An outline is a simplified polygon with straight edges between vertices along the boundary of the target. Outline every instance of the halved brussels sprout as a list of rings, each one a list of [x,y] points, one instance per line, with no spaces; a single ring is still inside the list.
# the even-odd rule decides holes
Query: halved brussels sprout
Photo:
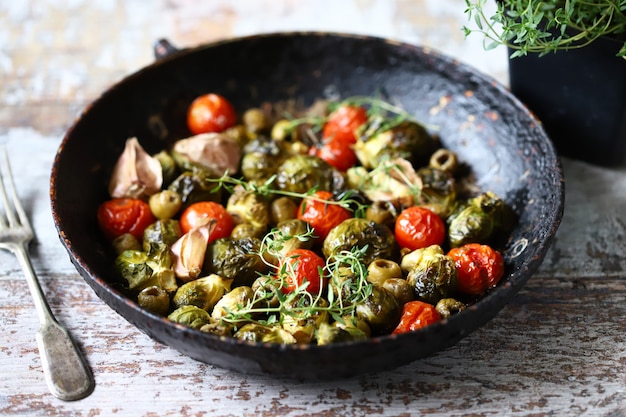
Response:
[[[230,196],[227,202],[226,209],[233,219],[236,224],[247,223],[251,225],[256,229],[265,231],[269,224],[269,205],[266,198],[254,192],[245,190],[243,187],[235,187],[234,191]]]
[[[488,243],[499,228],[508,228],[508,218],[511,214],[504,201],[492,192],[487,192],[471,199],[448,219],[448,231],[449,243],[451,247],[458,247],[470,243]]]
[[[311,298],[304,296],[296,297],[285,304],[285,309],[281,314],[281,319],[282,327],[294,337],[298,343],[309,343],[312,341],[316,331],[322,323],[328,323],[329,319],[329,315],[327,311],[318,309],[314,311],[306,309],[311,306]],[[328,306],[328,303],[323,299],[319,299],[318,302],[321,307]]]
[[[443,298],[447,298],[449,294],[455,290],[458,282],[457,270],[453,259],[445,254],[440,246],[433,245],[428,247],[415,250],[406,256],[411,256],[413,264],[408,273],[406,281],[413,287],[417,299],[434,305]]]
[[[397,254],[397,245],[393,234],[388,227],[376,223],[362,218],[351,218],[344,221],[330,231],[323,243],[322,251],[327,258],[335,254],[345,250],[349,251],[353,248],[366,248],[362,261],[366,266],[377,259],[395,259]]]
[[[296,193],[304,194],[313,188],[320,190],[332,191],[334,182],[333,173],[334,169],[327,163],[316,156],[304,155],[296,155],[288,158],[279,166],[276,172],[276,185],[278,189]]]
[[[218,185],[206,180],[211,178],[205,171],[198,170],[194,171],[186,171],[181,174],[169,185],[168,189],[177,193],[180,195],[183,209],[196,202],[201,201],[213,201],[220,202],[222,195],[221,190]]]
[[[164,250],[153,256],[148,256],[146,252],[135,250],[126,250],[119,255],[115,260],[115,267],[117,271],[124,280],[130,290],[136,291],[140,291],[147,287],[156,286],[162,288],[166,291],[171,292],[175,291],[178,287],[174,273],[171,267],[172,263],[168,251]]]
[[[174,296],[172,301],[176,307],[180,307],[184,305],[194,305],[207,311],[211,312],[216,303],[231,289],[232,279],[226,279],[216,274],[212,274],[205,277],[199,278],[193,281],[188,282],[179,287]]]
[[[207,246],[205,261],[205,268],[207,272],[216,274],[233,280],[232,286],[235,287],[245,285],[250,287],[256,278],[267,271],[268,267],[260,256],[261,241],[255,238],[233,239],[231,237],[218,239]]]
[[[402,307],[393,294],[384,288],[373,284],[371,294],[364,302],[356,305],[356,316],[369,324],[373,335],[389,334],[397,325],[402,314]]]
[[[215,305],[211,314],[211,318],[218,320],[223,318],[232,312],[236,312],[250,305],[254,297],[254,293],[250,286],[241,286],[233,289],[222,297]]]
[[[418,166],[423,165],[438,146],[437,142],[426,130],[422,125],[407,119],[389,128],[384,125],[389,121],[383,118],[373,117],[360,133],[354,146],[357,157],[363,166],[367,168],[376,168],[382,161],[402,158],[413,162]]]
[[[170,219],[165,220],[158,220],[154,223],[148,226],[144,231],[143,239],[142,243],[143,249],[146,253],[151,254],[170,247],[182,236],[182,232],[178,220]]]
[[[198,329],[211,322],[211,317],[207,311],[193,305],[185,305],[176,309],[168,315],[168,319],[174,322],[185,325],[194,329]]]

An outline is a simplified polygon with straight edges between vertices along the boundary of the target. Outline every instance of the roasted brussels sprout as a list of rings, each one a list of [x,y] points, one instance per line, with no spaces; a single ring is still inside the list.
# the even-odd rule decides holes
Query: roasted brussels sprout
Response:
[[[261,135],[247,144],[244,148],[244,153],[241,163],[241,171],[244,178],[248,181],[266,182],[275,173],[277,168],[285,156],[283,150],[277,142]]]
[[[242,285],[251,286],[255,279],[261,274],[267,271],[268,267],[260,256],[261,241],[255,238],[233,239],[231,237],[218,239],[210,244],[207,248],[205,260],[205,268],[207,272],[216,274],[228,279],[233,279],[232,287],[237,287]]]
[[[204,324],[198,329],[203,332],[213,334],[219,336],[227,336],[232,337],[234,328],[229,323],[225,323],[220,320],[216,320],[211,317],[208,323]]]
[[[246,223],[250,224],[256,229],[264,231],[268,228],[269,222],[269,205],[267,200],[262,196],[254,192],[245,190],[243,187],[235,187],[234,191],[229,197],[226,207],[227,212],[230,214],[236,224]]]
[[[353,248],[365,248],[364,255],[362,261],[366,266],[377,259],[395,259],[397,249],[396,242],[393,234],[388,227],[376,223],[362,218],[351,218],[344,221],[330,231],[323,243],[322,251],[327,258],[334,254],[345,250],[349,251]]]
[[[507,217],[509,210],[501,199],[492,192],[487,192],[471,199],[448,219],[448,231],[449,243],[451,247],[458,247],[470,243],[489,243],[489,241],[498,228],[507,226]]]
[[[176,291],[178,287],[174,273],[171,267],[171,259],[167,250],[164,250],[153,256],[149,257],[146,252],[134,250],[127,250],[118,255],[115,261],[115,267],[117,271],[124,280],[130,290],[140,291],[147,287],[156,286],[170,292]]]
[[[319,190],[333,191],[333,178],[333,169],[329,164],[315,156],[305,155],[296,155],[288,158],[279,166],[276,172],[276,185],[280,190],[303,194],[315,187]]]
[[[332,326],[342,328],[344,329],[349,328],[358,328],[362,332],[368,337],[372,336],[371,335],[371,329],[367,322],[354,316],[346,316],[340,318],[332,323]]]
[[[449,172],[436,168],[420,168],[417,172],[422,184],[417,199],[417,204],[421,205],[430,209],[444,219],[448,217],[454,209],[457,197],[456,187],[454,178]]]
[[[433,245],[428,247],[415,250],[408,255],[413,259],[413,265],[408,273],[406,281],[413,287],[417,299],[434,305],[443,298],[447,298],[450,293],[455,290],[458,282],[457,270],[453,259],[445,254],[440,246]]]
[[[219,202],[221,198],[221,190],[217,184],[207,181],[209,177],[205,171],[195,170],[197,171],[186,171],[181,174],[169,185],[168,189],[177,193],[180,195],[182,203],[181,210],[196,202],[201,201],[214,201]]]
[[[222,297],[215,305],[211,314],[212,318],[217,320],[226,316],[231,312],[236,312],[248,306],[253,301],[254,293],[250,286],[241,286],[233,289]]]
[[[419,166],[423,165],[438,145],[436,140],[420,124],[407,120],[402,121],[390,128],[385,128],[386,119],[373,117],[369,124],[358,136],[354,149],[358,159],[365,168],[376,168],[382,161],[402,158],[413,162]]]
[[[398,301],[392,293],[380,286],[373,285],[371,294],[363,303],[357,304],[355,309],[357,317],[367,322],[371,329],[373,335],[389,334],[397,325],[400,319],[402,312],[402,307]]]
[[[276,228],[279,238],[279,247],[276,248],[280,254],[286,254],[291,251],[297,249],[310,249],[313,247],[314,241],[311,237],[311,229],[305,221],[298,219],[291,219],[278,224]]]
[[[157,286],[151,286],[145,288],[139,292],[137,299],[139,306],[153,313],[164,316],[169,311],[170,305],[170,296],[168,292],[162,288]]]
[[[230,237],[237,240],[248,238],[253,238],[262,239],[265,234],[266,229],[260,229],[251,224],[247,223],[241,223],[236,225],[235,225],[231,233]]]
[[[178,220],[170,219],[165,220],[158,220],[145,229],[142,244],[143,250],[150,255],[161,250],[166,250],[174,244],[182,235],[182,232]]]
[[[234,337],[241,340],[252,342],[286,344],[293,344],[297,342],[295,338],[290,333],[278,326],[267,326],[256,323],[248,323],[235,332]]]
[[[364,340],[369,336],[363,331],[356,327],[338,327],[325,323],[321,323],[316,333],[317,345],[326,345],[336,343]]]
[[[198,329],[211,322],[211,317],[207,311],[193,305],[185,305],[176,309],[168,315],[168,319],[174,322],[185,325],[194,329]]]
[[[251,287],[258,305],[262,307],[277,307],[280,302],[278,295],[280,294],[280,289],[278,286],[276,279],[265,275],[257,278],[253,283]]]
[[[220,276],[212,273],[211,275],[188,282],[179,287],[174,296],[172,301],[176,307],[180,307],[184,305],[194,305],[207,311],[211,312],[216,303],[231,289],[232,279],[225,279]]]
[[[303,295],[289,300],[285,305],[285,309],[281,314],[281,319],[282,327],[294,337],[298,343],[309,343],[312,341],[316,331],[322,323],[328,323],[329,319],[329,315],[327,311],[319,309],[312,311],[308,308],[312,303],[312,299],[307,296]],[[318,299],[319,306],[324,307],[329,303],[323,299]]]

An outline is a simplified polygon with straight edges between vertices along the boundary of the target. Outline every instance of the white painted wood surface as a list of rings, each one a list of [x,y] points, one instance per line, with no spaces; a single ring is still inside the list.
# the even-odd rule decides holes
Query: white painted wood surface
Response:
[[[492,321],[453,347],[430,358],[391,371],[334,382],[299,382],[281,378],[241,375],[195,361],[147,338],[97,298],[73,267],[59,241],[51,218],[48,194],[50,168],[63,133],[86,104],[115,81],[152,61],[151,43],[162,36],[181,46],[190,46],[215,39],[260,32],[313,29],[374,34],[431,46],[458,58],[506,83],[506,58],[502,50],[483,52],[480,39],[464,40],[460,28],[465,22],[461,0],[212,0],[206,3],[178,0],[148,2],[136,0],[122,2],[73,0],[65,1],[0,1],[0,142],[6,143],[17,175],[16,186],[32,218],[38,237],[31,247],[34,265],[54,313],[73,333],[94,371],[97,386],[90,398],[68,404],[51,396],[45,386],[34,336],[39,326],[26,283],[13,256],[0,251],[0,415],[65,416],[392,416],[425,415],[462,416],[626,416],[626,408],[626,202],[626,169],[603,169],[565,158],[566,207],[562,225],[542,267],[515,299]]]

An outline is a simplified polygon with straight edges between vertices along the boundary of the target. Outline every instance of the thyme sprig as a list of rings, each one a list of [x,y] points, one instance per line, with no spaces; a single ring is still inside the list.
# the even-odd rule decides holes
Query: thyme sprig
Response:
[[[516,51],[510,57],[522,56],[531,53],[537,53],[542,56],[555,51],[581,48],[587,46],[603,36],[623,37],[626,32],[626,0],[553,0],[549,1],[531,0],[503,0],[497,2],[497,10],[490,16],[485,11],[485,3],[492,0],[466,0],[467,7],[465,11],[468,18],[477,28],[462,27],[466,37],[475,32],[485,35],[484,47],[488,50],[503,44]],[[616,55],[626,59],[626,40]]]
[[[271,177],[261,184],[246,181],[243,179],[230,176],[226,171],[220,178],[206,178],[205,181],[218,184],[214,191],[217,192],[221,187],[231,194],[235,192],[235,187],[241,187],[244,191],[254,193],[266,197],[279,195],[299,199],[306,199],[310,201],[320,202],[331,205],[337,205],[353,212],[355,217],[363,217],[364,213],[368,206],[358,199],[354,198],[350,190],[341,194],[340,198],[333,200],[326,200],[316,196],[317,187],[314,187],[303,193],[294,192],[275,188],[273,185],[276,180],[276,175],[272,175]]]

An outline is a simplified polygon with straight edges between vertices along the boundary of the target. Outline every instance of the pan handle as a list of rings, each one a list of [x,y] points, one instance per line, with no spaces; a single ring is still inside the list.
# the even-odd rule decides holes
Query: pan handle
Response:
[[[172,44],[166,38],[162,38],[157,40],[154,44],[153,48],[154,54],[156,60],[162,59],[181,50]]]

